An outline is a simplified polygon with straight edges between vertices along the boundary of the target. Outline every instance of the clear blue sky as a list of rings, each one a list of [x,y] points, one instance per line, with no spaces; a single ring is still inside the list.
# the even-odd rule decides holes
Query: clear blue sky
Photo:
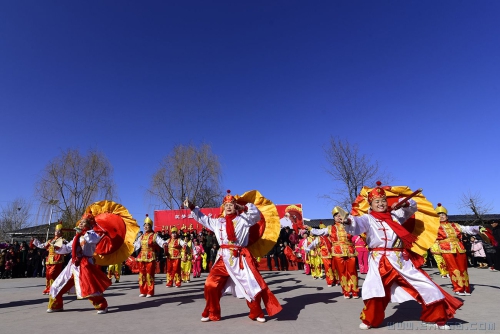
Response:
[[[34,184],[45,165],[65,149],[96,149],[104,153],[112,163],[120,201],[139,220],[156,208],[144,193],[160,160],[177,144],[209,143],[223,166],[223,186],[238,194],[255,188],[277,204],[303,203],[305,218],[329,218],[332,205],[319,197],[336,187],[324,170],[326,163],[323,149],[332,134],[357,144],[395,178],[394,184],[424,189],[424,194],[435,205],[440,201],[453,214],[459,214],[458,201],[463,192],[476,192],[500,214],[499,183],[500,30],[498,1],[405,1],[390,1],[264,1],[4,1],[0,6],[0,112],[2,125],[0,135],[0,204],[5,205],[19,196],[34,202],[34,215],[39,204],[34,199]]]

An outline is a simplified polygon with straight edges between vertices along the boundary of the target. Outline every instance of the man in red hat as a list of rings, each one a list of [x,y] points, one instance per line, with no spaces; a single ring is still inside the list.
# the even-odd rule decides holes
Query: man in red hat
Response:
[[[378,181],[378,186],[368,193],[368,201],[370,205],[369,213],[358,217],[350,215],[344,222],[346,231],[354,236],[366,233],[369,250],[369,269],[363,285],[362,295],[365,306],[361,313],[361,320],[360,329],[366,329],[379,326],[385,318],[385,310],[389,302],[403,302],[409,300],[415,300],[422,305],[422,311],[420,319],[429,327],[443,329],[450,329],[446,322],[462,304],[459,300],[450,295],[431,280],[429,276],[410,259],[414,253],[410,253],[410,249],[416,238],[401,225],[417,211],[417,203],[411,199],[404,204],[402,208],[395,210],[389,209],[385,192]]]
[[[61,254],[65,254],[72,253],[72,259],[53,283],[50,290],[49,302],[47,312],[50,313],[63,310],[63,301],[62,296],[74,286],[78,299],[87,298],[91,301],[98,314],[103,314],[107,313],[107,302],[102,293],[112,284],[105,274],[94,262],[93,256],[97,245],[104,235],[98,235],[92,228],[96,224],[94,216],[90,213],[85,213],[75,229],[77,233],[72,242],[64,245],[54,252]]]
[[[260,219],[260,212],[254,204],[249,203],[244,206],[237,203],[235,198],[228,192],[223,201],[225,217],[214,219],[203,214],[200,209],[186,199],[184,206],[192,210],[193,218],[208,229],[214,232],[220,247],[216,260],[205,283],[204,293],[206,301],[206,306],[202,314],[201,322],[221,320],[220,298],[229,287],[235,296],[246,298],[250,311],[249,318],[261,322],[266,321],[260,305],[261,299],[263,300],[267,311],[270,316],[275,315],[281,310],[281,306],[264,281],[257,268],[255,259],[247,248],[250,227],[257,223]]]

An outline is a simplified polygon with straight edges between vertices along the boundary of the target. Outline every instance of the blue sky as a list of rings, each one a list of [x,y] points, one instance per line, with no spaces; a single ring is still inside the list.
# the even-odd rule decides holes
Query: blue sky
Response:
[[[492,206],[493,213],[500,213],[498,194],[500,77],[500,1],[318,1],[307,4],[303,1],[102,1],[96,2],[54,1],[6,1],[0,7],[0,113],[3,127],[0,133],[0,205],[5,205],[19,196],[34,202],[34,216],[38,206],[34,196],[34,185],[44,166],[64,149],[99,150],[107,156],[113,166],[120,201],[139,220],[156,208],[145,192],[161,159],[176,145],[209,143],[223,166],[223,186],[238,194],[254,188],[278,204],[303,203],[305,218],[329,218],[332,205],[319,197],[337,187],[325,172],[326,163],[323,149],[333,134],[356,145],[394,177],[394,184],[424,189],[424,194],[435,206],[439,201],[453,214],[459,214],[459,195],[468,192],[477,193]]]

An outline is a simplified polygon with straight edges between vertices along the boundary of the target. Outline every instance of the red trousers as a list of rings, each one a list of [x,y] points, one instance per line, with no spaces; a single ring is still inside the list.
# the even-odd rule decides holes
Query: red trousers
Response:
[[[47,264],[46,267],[46,287],[44,291],[43,292],[44,294],[48,294],[50,292],[50,288],[53,282],[59,275],[62,271],[63,267],[63,263],[59,263],[61,264]]]
[[[139,284],[140,294],[145,294],[154,295],[155,280],[156,260],[151,262],[138,262],[139,274]]]
[[[391,299],[391,287],[395,282],[414,298],[422,305],[422,311],[420,319],[425,322],[438,323],[438,325],[443,325],[447,321],[446,304],[444,299],[427,305],[425,303],[417,290],[395,270],[385,256],[382,256],[380,263],[379,268],[383,285],[385,289],[385,296],[364,300],[365,307],[361,313],[360,319],[366,324],[372,327],[378,327],[383,321],[385,317],[385,310]]]
[[[324,264],[324,268],[327,286],[328,285],[330,286],[336,284],[339,282],[338,278],[339,280],[338,272],[334,266],[334,262],[332,258],[322,258],[323,264]]]
[[[181,260],[180,258],[178,259],[168,259],[167,262],[166,287],[172,287],[175,282],[175,285],[180,287],[181,285]]]
[[[223,290],[229,276],[224,263],[222,259],[219,259],[212,268],[206,280],[204,290],[204,294],[206,301],[206,305],[201,317],[208,317],[213,321],[219,321],[221,316],[220,299],[222,296]],[[251,302],[247,302],[247,304],[250,309],[249,318],[254,320],[258,317],[264,317],[264,314],[261,308],[261,298],[260,293],[254,297],[255,299]]]
[[[451,281],[453,285],[453,290],[456,292],[465,292],[470,293],[469,277],[467,270],[467,257],[465,253],[442,253],[441,255],[445,262],[447,270],[450,276]]]
[[[344,296],[348,296],[352,293],[353,296],[358,296],[359,291],[358,284],[358,279],[356,265],[356,257],[335,257],[334,255],[333,260],[334,264],[338,271],[340,283]]]
[[[63,300],[62,296],[66,293],[75,285],[73,275],[70,280],[66,284],[56,296],[55,298],[49,297],[49,302],[48,309],[58,310],[63,308]],[[105,310],[108,306],[107,302],[103,295],[98,296],[87,297],[90,301],[96,310]]]

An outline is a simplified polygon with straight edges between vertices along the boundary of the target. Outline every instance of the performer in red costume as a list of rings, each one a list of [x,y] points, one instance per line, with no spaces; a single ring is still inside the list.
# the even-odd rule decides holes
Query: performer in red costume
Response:
[[[166,248],[167,263],[166,286],[169,287],[173,287],[174,283],[176,288],[179,288],[181,285],[181,263],[182,259],[181,252],[183,247],[187,244],[178,237],[178,230],[175,226],[171,228],[171,238],[165,242]]]
[[[255,259],[247,248],[250,227],[257,223],[260,219],[260,212],[254,204],[248,203],[244,206],[237,203],[235,198],[228,191],[228,195],[223,198],[225,217],[214,219],[203,214],[200,209],[186,199],[184,206],[192,210],[192,215],[194,219],[208,229],[214,232],[220,247],[216,260],[205,283],[204,291],[206,303],[201,320],[203,322],[220,320],[221,314],[220,299],[226,289],[230,287],[234,296],[246,298],[250,311],[249,318],[261,322],[266,321],[260,305],[261,299],[263,300],[267,311],[270,316],[277,314],[281,310],[281,306],[264,281],[257,268]]]
[[[136,259],[139,269],[139,284],[140,292],[139,297],[144,297],[148,298],[154,296],[156,263],[156,251],[158,247],[163,247],[166,242],[160,237],[157,233],[153,232],[153,222],[146,213],[143,227],[145,232],[134,242],[134,250],[141,250]]]
[[[104,235],[98,235],[92,228],[96,224],[94,216],[90,213],[85,213],[76,229],[77,233],[72,242],[64,245],[55,252],[61,254],[72,253],[72,259],[53,283],[50,289],[49,303],[47,311],[49,313],[63,310],[63,301],[62,296],[74,286],[78,299],[87,298],[91,301],[98,314],[102,314],[107,313],[107,302],[102,293],[112,284],[105,274],[96,264],[95,266],[93,257],[97,244]]]
[[[44,295],[48,295],[50,291],[50,288],[54,280],[58,277],[61,272],[63,268],[64,260],[64,255],[55,253],[59,248],[68,242],[62,237],[62,224],[58,223],[55,228],[54,238],[44,243],[42,243],[38,240],[36,238],[31,240],[30,248],[36,247],[46,249],[48,253],[45,264],[46,264],[46,286],[43,292]]]
[[[339,284],[339,276],[334,264],[334,260],[332,258],[332,245],[331,241],[328,236],[320,236],[319,239],[317,238],[310,244],[305,248],[308,252],[312,249],[319,249],[319,254],[323,262],[326,281],[328,287]]]
[[[426,325],[441,329],[451,329],[445,322],[451,318],[462,303],[446,292],[430,278],[428,274],[420,268],[416,255],[410,250],[413,243],[417,241],[415,236],[401,225],[417,212],[417,203],[412,199],[405,202],[402,208],[395,209],[398,203],[393,204],[392,211],[388,206],[386,194],[378,181],[378,186],[368,193],[369,212],[360,216],[350,216],[344,221],[346,231],[353,235],[359,235],[366,232],[366,240],[370,251],[369,260],[369,268],[363,287],[363,299],[365,306],[361,314],[360,330],[379,326],[385,318],[385,310],[389,302],[403,302],[409,300],[416,300],[422,307],[421,319]]]
[[[202,261],[202,257],[205,252],[203,246],[199,243],[198,239],[195,238],[193,241],[192,253],[193,269],[193,276],[194,278],[202,276],[201,275]]]
[[[468,262],[467,261],[466,251],[462,242],[462,233],[473,235],[479,234],[480,231],[484,231],[485,227],[475,226],[464,226],[454,223],[448,221],[447,209],[439,203],[435,211],[439,214],[440,224],[437,238],[438,250],[443,258],[456,295],[465,296],[471,295],[469,280],[467,269]]]
[[[329,240],[331,243],[333,270],[338,271],[338,277],[345,299],[351,298],[351,294],[354,299],[360,298],[359,297],[358,279],[356,265],[356,258],[357,254],[353,243],[352,242],[352,235],[347,233],[342,223],[343,218],[339,213],[339,209],[337,206],[331,211],[335,222],[334,225],[321,229],[314,229],[309,228],[312,235],[324,236],[328,236]],[[314,242],[309,247],[316,243]]]

